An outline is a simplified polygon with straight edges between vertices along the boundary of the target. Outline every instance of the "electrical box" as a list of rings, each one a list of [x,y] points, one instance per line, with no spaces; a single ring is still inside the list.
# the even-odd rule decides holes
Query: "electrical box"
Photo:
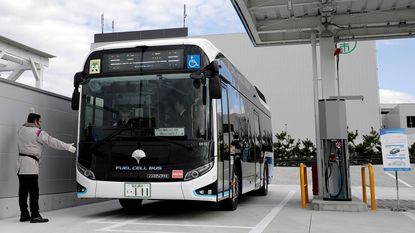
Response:
[[[319,101],[319,107],[320,129],[320,139],[347,139],[347,128],[346,111],[346,107],[345,100],[341,99],[327,99]]]

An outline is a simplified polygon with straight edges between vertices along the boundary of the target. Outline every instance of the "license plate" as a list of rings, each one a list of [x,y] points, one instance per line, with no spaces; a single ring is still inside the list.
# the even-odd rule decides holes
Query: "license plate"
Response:
[[[134,197],[143,198],[150,198],[151,196],[151,187],[149,183],[125,183],[125,197],[129,197],[134,198]]]

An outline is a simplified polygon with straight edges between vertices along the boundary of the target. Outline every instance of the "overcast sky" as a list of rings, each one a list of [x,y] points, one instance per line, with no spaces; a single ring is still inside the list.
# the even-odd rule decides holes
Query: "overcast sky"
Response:
[[[124,31],[182,27],[183,3],[187,4],[189,35],[196,35],[245,32],[229,0],[216,0],[212,1],[200,0],[93,0],[86,1],[69,0],[0,0],[0,35],[57,56],[50,60],[50,67],[44,71],[44,89],[70,96],[72,92],[73,74],[82,69],[82,65],[89,51],[90,44],[93,40],[93,34],[101,31],[100,15],[105,12],[105,32],[111,32],[111,21],[115,20],[115,31]],[[415,102],[415,76],[413,70],[415,58],[415,39],[408,39],[404,40],[377,41],[378,73],[381,101],[382,103]],[[26,72],[18,81],[26,84],[34,85],[34,78],[30,72]]]

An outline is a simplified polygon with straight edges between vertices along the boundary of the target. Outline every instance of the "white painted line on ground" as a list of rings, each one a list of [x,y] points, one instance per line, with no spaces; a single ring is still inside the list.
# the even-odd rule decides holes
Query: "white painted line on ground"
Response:
[[[116,228],[121,227],[128,224],[132,223],[136,221],[136,219],[133,219],[129,220],[121,222],[116,222],[113,224],[109,226],[95,230],[98,231],[119,231],[113,228]]]
[[[399,178],[398,177],[398,181],[405,185],[406,186],[410,188],[413,188],[413,186],[404,181]],[[393,175],[387,172],[383,172],[386,174],[392,178],[395,179],[397,178]]]
[[[193,227],[212,228],[221,228],[240,229],[252,229],[253,227],[245,226],[241,226],[221,225],[209,225],[189,224],[179,224],[159,223],[152,223],[134,222],[129,222],[128,225],[134,225],[153,226],[159,226],[186,227]],[[118,226],[119,224],[123,224],[124,226],[124,222],[118,222],[102,221],[104,222],[99,222],[97,223],[108,224],[113,224]]]
[[[415,221],[415,215],[413,213],[409,212],[400,212],[410,218],[414,221]]]
[[[292,198],[295,193],[295,191],[290,191],[284,199],[284,200],[279,203],[276,207],[271,210],[271,212],[266,215],[249,233],[259,233],[264,231],[269,224],[278,214],[288,201]]]
[[[184,231],[176,232],[178,231],[174,232],[158,231],[146,231],[130,230],[124,230],[118,229],[120,230],[114,229],[108,229],[110,230],[106,230],[106,232],[117,232],[134,233],[192,233],[190,232],[182,232]]]
[[[117,214],[105,217],[102,218],[89,220],[84,223],[98,223],[106,220],[112,218],[123,215],[123,213],[119,213],[121,214]]]

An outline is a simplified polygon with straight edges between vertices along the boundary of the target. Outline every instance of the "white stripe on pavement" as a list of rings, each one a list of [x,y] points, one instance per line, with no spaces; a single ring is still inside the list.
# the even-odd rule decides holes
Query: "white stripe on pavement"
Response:
[[[262,221],[257,224],[249,233],[259,233],[264,231],[269,224],[281,210],[285,205],[293,196],[295,193],[295,191],[290,191],[284,199],[284,200],[279,203],[276,207],[271,210],[271,212],[266,215],[262,220]]]
[[[404,181],[399,178],[398,177],[398,181],[405,185],[406,186],[410,188],[413,188],[413,186]],[[386,174],[392,178],[395,179],[397,178],[393,175],[387,172],[383,172]]]
[[[193,227],[212,228],[222,228],[241,229],[252,229],[253,227],[246,226],[242,226],[222,225],[210,225],[190,224],[179,224],[159,223],[153,223],[133,222],[127,222],[129,223],[119,222],[104,221],[102,222],[98,222],[96,223],[105,224],[111,224],[119,226],[122,225],[134,225],[153,226],[160,226],[187,227]],[[98,231],[108,231],[108,229],[101,229]],[[114,227],[110,226],[112,227],[110,228],[116,228]]]
[[[414,221],[415,221],[415,215],[410,212],[400,212],[410,218]]]
[[[134,233],[192,233],[190,232],[182,232],[184,231],[179,232],[175,232],[159,231],[145,231],[131,230],[115,229],[108,229],[103,231],[108,232],[117,232]],[[100,230],[98,231],[102,231],[104,230]]]

